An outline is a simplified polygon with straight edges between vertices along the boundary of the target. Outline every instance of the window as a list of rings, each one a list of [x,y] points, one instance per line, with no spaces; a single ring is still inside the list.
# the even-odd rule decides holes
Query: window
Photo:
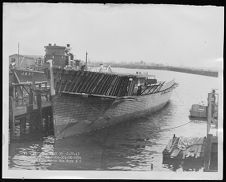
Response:
[[[11,58],[11,63],[15,63],[16,61],[16,59],[15,58]]]

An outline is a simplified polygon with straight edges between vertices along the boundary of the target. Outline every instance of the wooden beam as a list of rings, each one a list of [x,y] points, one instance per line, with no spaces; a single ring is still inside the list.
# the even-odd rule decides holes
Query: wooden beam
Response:
[[[92,90],[91,92],[92,94],[96,94],[96,90],[98,89],[98,86],[101,81],[104,77],[104,75],[103,73],[97,82],[95,86]]]
[[[110,93],[117,79],[117,76],[114,75],[113,78],[113,80],[112,80],[110,85],[106,93],[106,95],[110,95]]]
[[[33,84],[32,82],[22,82],[18,83],[12,83],[13,86],[29,86]],[[42,81],[44,82],[35,82],[34,85],[45,84],[49,83],[46,81]]]
[[[97,78],[101,75],[97,73],[94,73],[93,77],[92,77],[90,82],[92,83],[87,87],[87,93],[90,93],[91,91],[94,87],[96,83]]]
[[[86,97],[91,96],[100,97],[104,98],[108,98],[115,99],[119,97],[114,96],[109,96],[94,94],[89,94],[83,93],[69,92],[62,92],[60,93],[67,94],[75,95],[88,96]]]
[[[80,72],[78,71],[76,71],[73,77],[73,81],[71,82],[70,86],[67,91],[72,91],[74,89],[74,85],[78,82],[78,79],[80,75]]]

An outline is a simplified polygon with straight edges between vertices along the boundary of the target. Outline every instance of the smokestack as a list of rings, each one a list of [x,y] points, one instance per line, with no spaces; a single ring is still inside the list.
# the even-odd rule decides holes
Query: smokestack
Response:
[[[88,54],[86,50],[86,68],[87,66],[87,58]]]

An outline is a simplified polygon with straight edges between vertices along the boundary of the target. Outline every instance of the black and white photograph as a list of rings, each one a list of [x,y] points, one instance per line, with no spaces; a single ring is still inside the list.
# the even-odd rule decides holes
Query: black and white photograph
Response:
[[[2,135],[3,139],[2,148],[3,154],[2,173],[4,178],[35,179],[163,179],[219,180],[223,178],[223,58],[224,36],[224,7],[211,5],[141,4],[61,3],[9,3],[3,3],[3,108]]]

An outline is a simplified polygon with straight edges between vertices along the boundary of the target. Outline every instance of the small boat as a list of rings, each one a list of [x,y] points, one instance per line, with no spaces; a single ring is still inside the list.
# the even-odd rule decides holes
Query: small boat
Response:
[[[197,104],[193,104],[190,110],[190,116],[188,116],[192,119],[194,118],[197,119],[207,119],[207,106]]]

